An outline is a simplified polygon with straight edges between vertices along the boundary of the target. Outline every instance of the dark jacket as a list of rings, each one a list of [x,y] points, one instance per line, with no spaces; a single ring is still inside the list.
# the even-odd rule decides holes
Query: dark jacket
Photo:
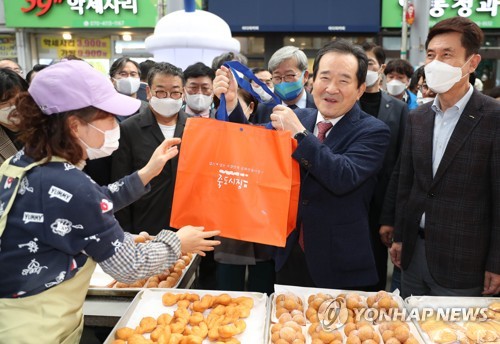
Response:
[[[326,288],[340,288],[372,285],[377,282],[378,278],[370,241],[368,217],[369,205],[384,156],[390,137],[389,129],[383,122],[363,112],[357,104],[335,125],[322,144],[312,133],[302,139],[292,156],[301,165],[301,182],[297,228],[303,227],[306,262],[311,276],[316,286]],[[285,249],[278,249],[275,259],[277,272],[282,268],[298,238],[298,229],[288,237]],[[313,132],[316,122],[318,111],[313,109],[295,109],[296,113],[301,122],[308,131]],[[240,105],[230,115],[231,121],[244,121]]]
[[[474,90],[451,136],[443,157],[434,177],[432,171],[433,137],[435,114],[431,107],[432,103],[425,104],[410,112],[403,144],[398,188],[395,239],[403,244],[402,257],[402,268],[407,269],[412,259],[422,213],[426,214],[425,232],[426,256],[429,270],[436,282],[447,288],[471,288],[483,285],[485,270],[500,275],[500,103]]]
[[[151,191],[136,202],[116,213],[116,217],[124,229],[134,234],[144,230],[153,235],[157,234],[160,230],[169,228],[174,189],[178,160],[178,155],[167,162],[161,173],[151,181]],[[113,153],[111,170],[112,180],[117,180],[122,177],[142,168],[146,165],[154,151],[165,138],[152,112],[149,107],[136,115],[120,123],[121,135],[118,150]],[[176,137],[181,137],[188,117],[181,109],[179,113],[174,135]]]

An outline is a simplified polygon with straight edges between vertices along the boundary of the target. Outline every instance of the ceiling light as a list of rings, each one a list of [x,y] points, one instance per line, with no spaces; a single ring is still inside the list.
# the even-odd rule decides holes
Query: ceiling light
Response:
[[[123,34],[122,37],[123,41],[131,41],[132,39],[132,35],[127,33],[128,34]]]
[[[63,33],[62,36],[64,40],[71,40],[72,38],[72,34],[67,32],[65,33]]]

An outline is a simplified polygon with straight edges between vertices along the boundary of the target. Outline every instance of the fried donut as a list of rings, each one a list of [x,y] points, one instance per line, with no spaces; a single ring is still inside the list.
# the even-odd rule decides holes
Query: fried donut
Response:
[[[163,305],[168,307],[171,306],[172,306],[177,303],[179,296],[178,294],[166,293],[162,296],[162,301]]]
[[[193,326],[193,325],[197,325],[201,322],[204,321],[204,317],[202,313],[198,312],[193,312],[190,317],[189,320],[189,324]]]
[[[242,333],[246,328],[246,324],[245,321],[241,320],[237,320],[236,322],[228,325],[224,325],[219,327],[218,330],[219,336],[222,338],[229,338]]]
[[[160,325],[159,325],[152,331],[150,337],[153,341],[158,342],[161,336],[163,335],[163,341],[166,341],[170,339],[171,333],[170,326]]]
[[[157,325],[169,325],[171,322],[173,318],[172,315],[171,315],[167,313],[162,313],[157,319]]]
[[[170,340],[168,344],[180,344],[184,336],[180,333],[172,333]]]
[[[140,334],[135,334],[129,338],[127,343],[130,344],[152,344],[154,343],[150,340],[145,338]]]
[[[182,308],[186,309],[190,306],[191,302],[190,301],[186,299],[187,300],[179,300],[177,303],[177,305],[179,309]]]
[[[118,328],[115,334],[115,338],[117,339],[126,340],[134,334],[135,334],[135,330],[131,328],[128,327]]]
[[[151,332],[156,328],[157,324],[157,322],[155,318],[151,317],[146,317],[142,318],[139,325],[136,329],[136,333],[142,334]]]

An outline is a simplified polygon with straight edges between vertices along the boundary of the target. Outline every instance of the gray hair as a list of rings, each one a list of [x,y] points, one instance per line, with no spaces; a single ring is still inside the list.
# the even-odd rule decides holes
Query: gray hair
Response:
[[[297,68],[303,71],[307,70],[308,66],[308,62],[307,57],[303,51],[296,47],[292,46],[285,46],[276,51],[272,56],[268,64],[268,68],[271,73],[276,69],[277,69],[280,64],[286,60],[293,58],[297,63]]]
[[[232,61],[237,61],[244,65],[248,65],[248,59],[243,55],[239,53],[229,52],[228,52],[215,57],[212,62],[212,69],[215,71],[221,67],[225,62]]]

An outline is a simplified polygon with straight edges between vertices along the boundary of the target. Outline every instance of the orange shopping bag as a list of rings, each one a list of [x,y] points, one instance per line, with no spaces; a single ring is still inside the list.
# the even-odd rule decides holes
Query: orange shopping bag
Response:
[[[206,230],[221,230],[221,236],[234,239],[284,247],[289,233],[294,229],[297,215],[300,182],[299,165],[291,158],[293,141],[288,132],[269,130],[251,125],[232,123],[209,119],[189,118],[186,123],[178,165],[171,218],[171,227],[178,228],[187,225],[204,226]]]

